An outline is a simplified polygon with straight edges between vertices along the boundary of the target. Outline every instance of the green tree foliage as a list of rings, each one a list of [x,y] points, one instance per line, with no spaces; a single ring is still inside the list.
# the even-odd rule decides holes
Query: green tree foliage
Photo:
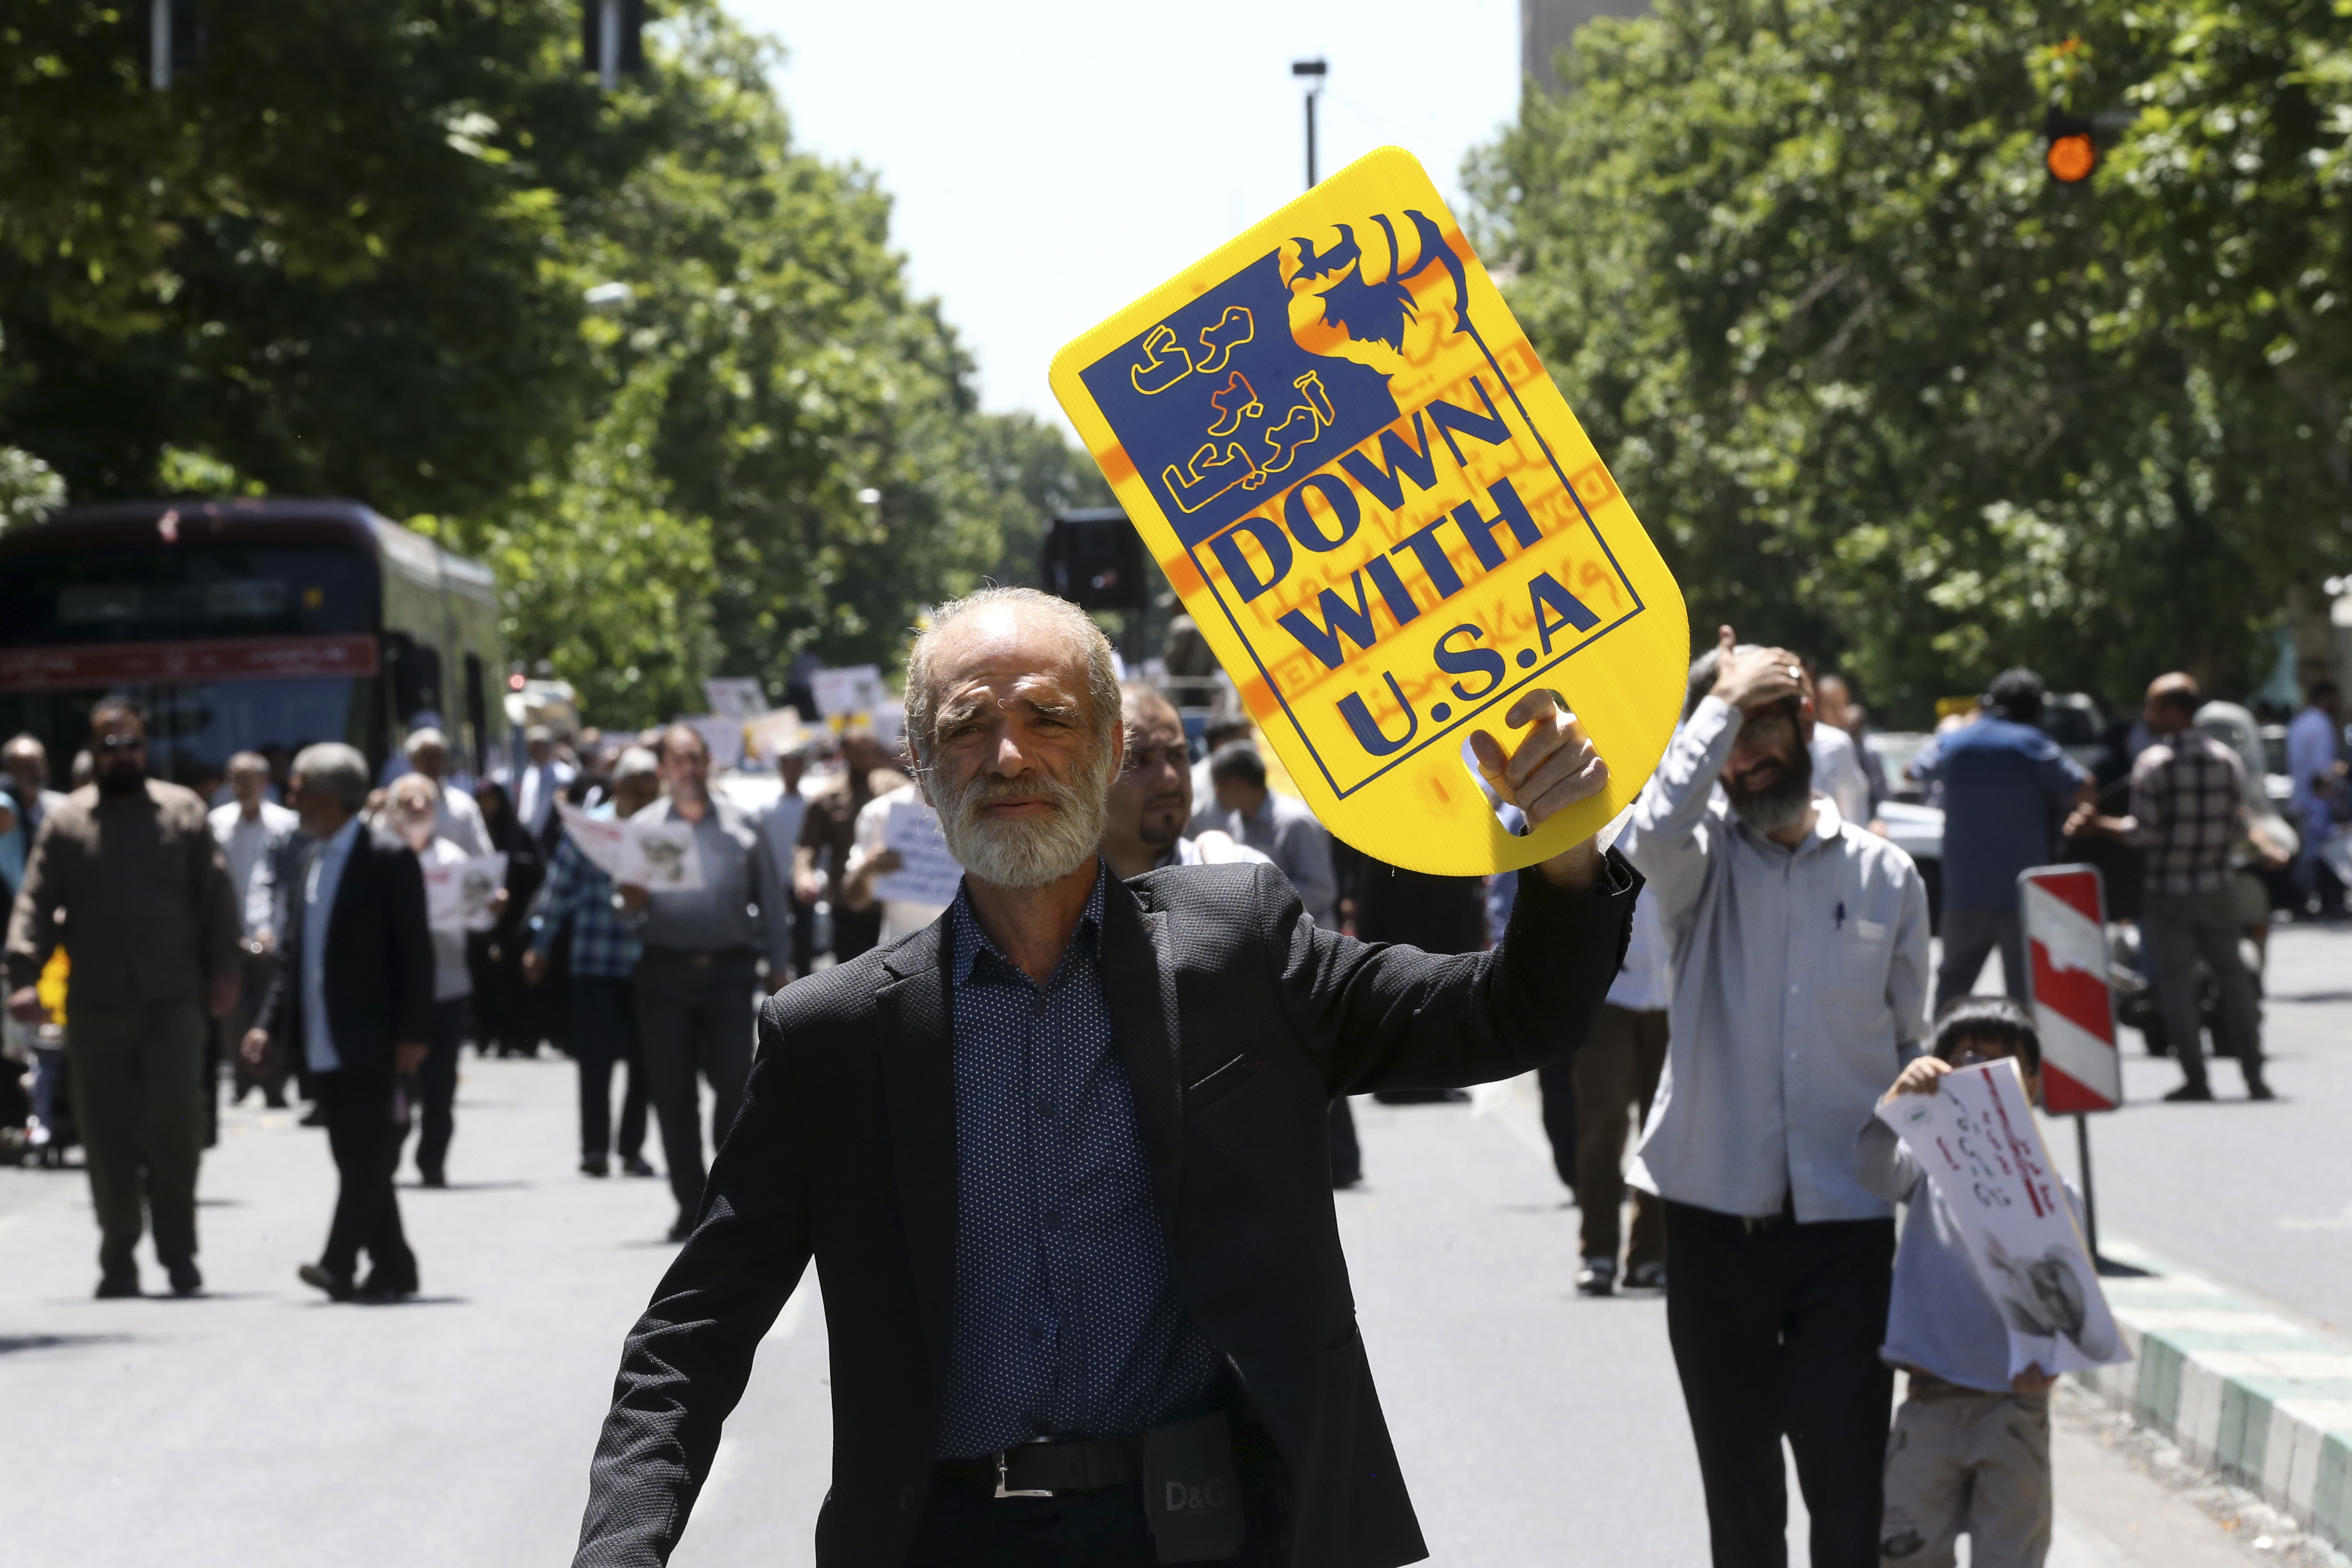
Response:
[[[1663,0],[1652,19],[1595,24],[1579,35],[1559,98],[1529,97],[1518,124],[1473,168],[1489,259],[1515,266],[1514,306],[1683,580],[1698,628],[1726,620],[1853,667],[1881,710],[1918,721],[1935,695],[1974,690],[2003,664],[2034,663],[2056,684],[2127,696],[2156,670],[2184,664],[2224,686],[2241,685],[2256,639],[2326,529],[2339,538],[2345,497],[2327,491],[2309,432],[2298,454],[2281,444],[2279,375],[2177,308],[2218,276],[2134,152],[2084,191],[2054,187],[2042,170],[2040,124],[2052,100],[2087,113],[2148,92],[2186,35],[2176,20],[2110,5],[1884,0]],[[2171,300],[2150,295],[2151,229],[2175,225]],[[2216,2],[2173,8],[2215,15],[2265,6]]]
[[[573,0],[207,0],[205,63],[162,95],[142,85],[143,5],[26,0],[0,16],[0,435],[54,463],[76,497],[148,493],[171,483],[354,496],[491,561],[507,592],[510,650],[573,681],[599,722],[626,726],[698,707],[704,674],[761,674],[777,690],[794,654],[893,662],[919,610],[1015,559],[1033,574],[1042,513],[1069,497],[1097,499],[1100,481],[1048,425],[975,412],[965,356],[931,303],[911,298],[888,242],[888,202],[866,173],[826,164],[796,147],[769,79],[777,56],[729,23],[713,0],[668,0],[649,39],[652,68],[607,95],[580,70]]]

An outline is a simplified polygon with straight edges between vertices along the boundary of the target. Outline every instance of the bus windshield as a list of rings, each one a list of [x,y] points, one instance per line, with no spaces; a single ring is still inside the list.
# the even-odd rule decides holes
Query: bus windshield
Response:
[[[155,776],[201,789],[213,785],[234,752],[250,749],[268,757],[278,775],[295,750],[316,740],[347,740],[366,748],[378,726],[377,567],[367,555],[350,549],[197,545],[19,556],[0,577],[0,737],[29,731],[48,746],[57,787],[65,786],[68,758],[86,744],[88,712],[102,695],[128,695],[148,712],[151,769]]]

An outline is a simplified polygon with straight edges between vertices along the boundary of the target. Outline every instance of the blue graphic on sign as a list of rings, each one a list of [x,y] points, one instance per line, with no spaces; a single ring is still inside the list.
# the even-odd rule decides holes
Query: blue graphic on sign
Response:
[[[1353,225],[1339,225],[1339,242],[1320,250],[1305,238],[1267,255],[1081,371],[1081,378],[1188,550],[1399,418],[1386,374],[1353,360],[1307,349],[1290,329],[1294,298],[1319,300],[1318,340],[1336,345],[1381,343],[1398,350],[1417,308],[1403,276],[1396,226],[1386,214],[1374,214],[1364,227],[1380,230],[1387,275],[1380,283],[1364,280],[1365,257]],[[1453,278],[1458,329],[1468,329],[1464,271],[1434,223],[1418,212],[1406,212],[1422,269],[1442,264]]]

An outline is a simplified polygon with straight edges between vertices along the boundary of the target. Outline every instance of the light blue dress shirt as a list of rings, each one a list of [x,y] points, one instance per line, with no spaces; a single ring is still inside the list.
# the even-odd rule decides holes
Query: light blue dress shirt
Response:
[[[1770,841],[1738,822],[1714,788],[1741,727],[1738,712],[1710,695],[1677,733],[1637,801],[1618,846],[1648,880],[1642,901],[1654,904],[1666,942],[1671,972],[1670,1048],[1631,1181],[1670,1200],[1742,1217],[1774,1216],[1790,1203],[1801,1223],[1886,1218],[1892,1207],[1856,1175],[1855,1133],[1923,1037],[1929,937],[1925,886],[1907,856],[1891,842],[1843,821],[1828,797],[1815,797],[1816,827],[1792,849]]]
[[[355,816],[323,844],[309,870],[304,896],[303,971],[300,979],[307,1064],[314,1073],[340,1071],[341,1064],[331,1034],[325,992],[325,965],[330,921],[343,871],[363,823]]]

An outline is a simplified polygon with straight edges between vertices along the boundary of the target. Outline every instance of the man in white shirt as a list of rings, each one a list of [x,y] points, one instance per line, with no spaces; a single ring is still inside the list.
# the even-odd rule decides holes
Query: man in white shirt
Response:
[[[1219,812],[1206,821],[1194,819],[1195,836],[1210,829],[1221,830],[1237,841],[1264,853],[1284,873],[1318,925],[1337,930],[1337,881],[1332,863],[1328,831],[1302,800],[1270,790],[1265,763],[1251,742],[1235,741],[1218,750],[1211,759],[1211,774]]]
[[[795,872],[796,850],[804,827],[809,805],[801,789],[808,761],[808,747],[804,745],[779,752],[775,758],[782,787],[778,797],[761,816],[758,824],[782,889],[789,901],[793,974],[798,977],[810,973],[814,958],[814,911],[800,900]]]
[[[1825,723],[1815,723],[1808,747],[1812,765],[1812,788],[1834,800],[1843,820],[1866,828],[1872,821],[1871,788],[1855,743],[1843,730]]]
[[[215,1023],[217,1042],[235,1063],[232,1103],[239,1103],[256,1086],[261,1088],[268,1107],[284,1109],[287,1069],[281,1050],[258,1065],[247,1062],[237,1046],[250,1028],[276,970],[275,916],[268,876],[261,874],[272,855],[299,830],[297,813],[267,799],[271,782],[267,760],[257,752],[242,751],[230,758],[226,770],[232,800],[209,811],[208,823],[227,861],[231,883],[244,922],[241,957],[243,986],[236,1007]]]
[[[2309,909],[2314,900],[2322,917],[2343,913],[2347,890],[2336,881],[2320,855],[2323,843],[2350,814],[2345,763],[2339,758],[2342,726],[2339,690],[2335,681],[2322,679],[2308,689],[2306,706],[2289,725],[2286,745],[2294,805],[2301,820],[2303,835],[2296,878]]]
[[[901,853],[887,842],[888,823],[893,808],[910,807],[929,811],[916,785],[909,780],[877,796],[861,807],[855,821],[853,845],[844,883],[843,904],[853,911],[870,909],[875,904],[877,880],[903,867]],[[882,898],[883,916],[877,945],[887,945],[925,928],[945,912],[948,904],[903,899]]]
[[[1717,1565],[1785,1562],[1785,1437],[1810,1511],[1815,1566],[1876,1563],[1892,1375],[1880,1359],[1895,1245],[1891,1206],[1859,1182],[1855,1134],[1924,1035],[1929,943],[1925,888],[1907,855],[1853,823],[1811,789],[1800,664],[1786,650],[1738,647],[1727,626],[1717,649],[1693,665],[1684,723],[1637,801],[1619,848],[1646,877],[1673,961],[1669,1056],[1632,1179],[1666,1202],[1668,1328],[1693,1427]]]
[[[547,828],[562,790],[577,778],[578,769],[555,755],[553,733],[547,726],[533,725],[525,731],[528,764],[517,773],[512,785],[518,818],[534,840],[546,842]]]
[[[450,773],[447,739],[439,728],[426,727],[411,730],[403,746],[410,768],[434,781],[439,793],[436,834],[456,842],[470,857],[491,852],[487,825],[467,785]]]

